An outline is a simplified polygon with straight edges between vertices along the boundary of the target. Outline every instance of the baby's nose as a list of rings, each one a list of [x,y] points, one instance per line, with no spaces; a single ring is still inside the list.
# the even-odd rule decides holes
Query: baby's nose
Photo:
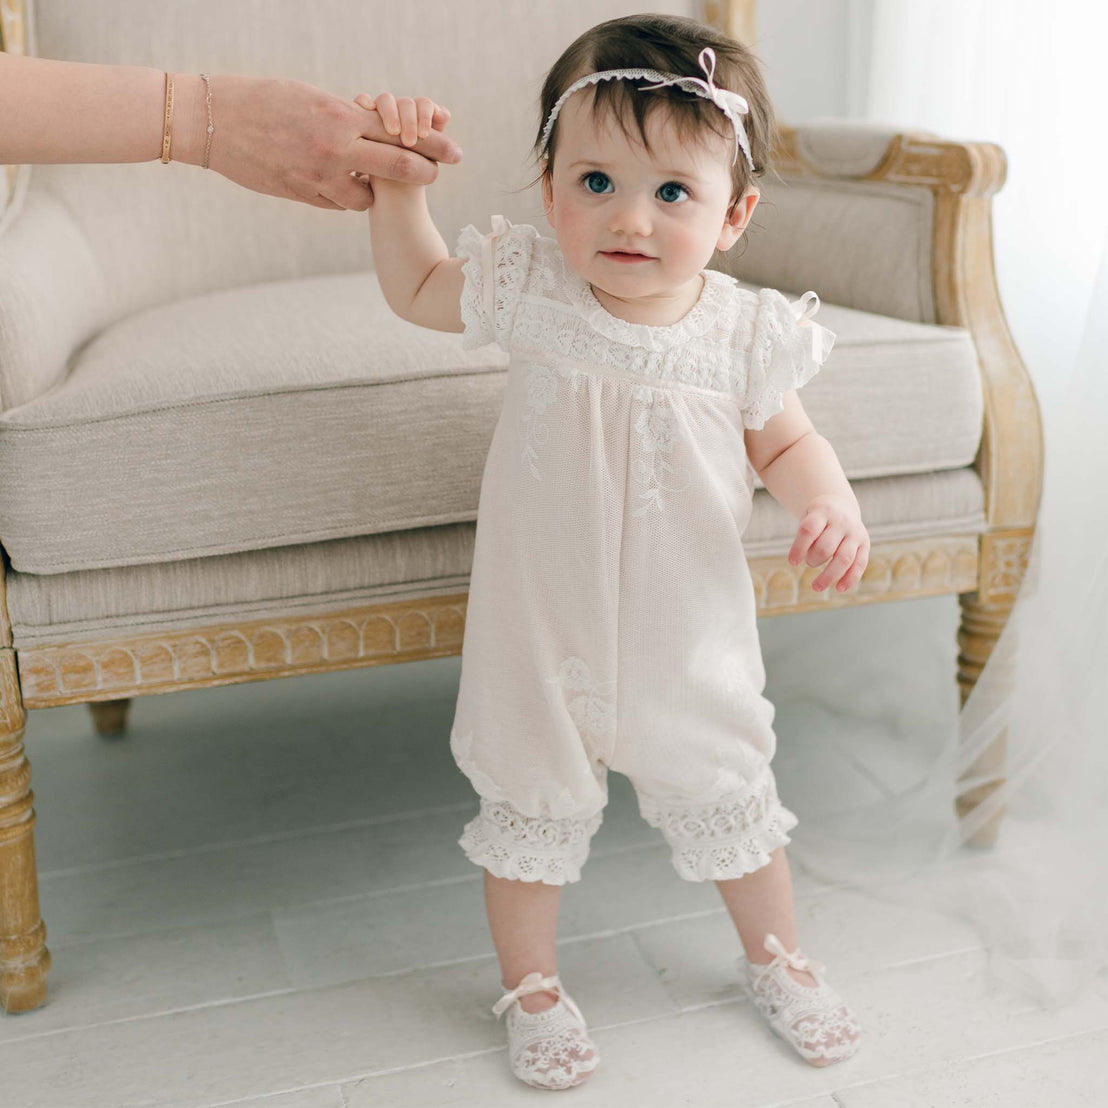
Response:
[[[621,233],[633,237],[644,237],[651,233],[651,223],[648,203],[639,198],[629,198],[618,204],[613,206],[610,212],[609,229],[611,233]]]

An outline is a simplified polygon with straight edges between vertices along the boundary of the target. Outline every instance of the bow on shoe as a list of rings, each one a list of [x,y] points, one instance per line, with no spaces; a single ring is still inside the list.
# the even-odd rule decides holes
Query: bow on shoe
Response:
[[[493,1013],[499,1018],[506,1009],[515,1001],[523,996],[553,989],[557,990],[561,1000],[577,1019],[584,1025],[584,1018],[575,1003],[564,993],[558,976],[543,977],[538,971],[533,971],[525,976],[517,987],[500,998],[492,1008]]]
[[[808,958],[798,949],[791,953],[787,952],[783,944],[776,935],[769,933],[764,937],[764,948],[775,956],[769,965],[784,964],[798,971],[809,972],[816,978],[818,984],[823,984],[822,975],[826,968],[824,964]]]

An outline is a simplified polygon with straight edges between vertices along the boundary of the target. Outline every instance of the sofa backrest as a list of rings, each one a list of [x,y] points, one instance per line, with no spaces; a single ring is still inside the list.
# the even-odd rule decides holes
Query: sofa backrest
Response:
[[[530,160],[541,80],[560,52],[581,32],[597,22],[644,8],[622,0],[465,0],[410,0],[405,4],[373,0],[207,0],[167,3],[137,0],[31,0],[35,52],[44,57],[138,65],[212,75],[218,143],[218,74],[234,72],[300,79],[350,98],[361,91],[430,96],[452,110],[450,130],[465,152],[460,166],[445,166],[429,194],[429,205],[450,251],[465,223],[487,228],[493,213],[546,227]],[[87,239],[101,270],[106,297],[104,325],[144,307],[231,286],[366,268],[371,265],[367,214],[323,210],[246,191],[215,173],[189,166],[165,166],[156,161],[132,165],[37,166],[32,170],[29,196],[45,191],[62,204]],[[680,2],[646,7],[703,19],[702,3]]]

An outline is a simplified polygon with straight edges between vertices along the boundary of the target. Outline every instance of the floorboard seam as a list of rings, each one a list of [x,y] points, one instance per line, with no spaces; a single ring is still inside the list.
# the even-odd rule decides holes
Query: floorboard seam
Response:
[[[471,800],[452,804],[346,821],[330,825],[320,825],[304,828],[270,832],[245,838],[176,849],[53,870],[39,870],[39,882],[136,866],[158,861],[172,860],[301,838],[308,838],[345,831],[386,825],[392,823],[470,809],[473,805]]]

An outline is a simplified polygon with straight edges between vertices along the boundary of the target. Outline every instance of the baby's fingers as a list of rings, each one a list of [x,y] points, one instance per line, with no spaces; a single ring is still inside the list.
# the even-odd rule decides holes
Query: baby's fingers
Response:
[[[801,522],[794,542],[787,557],[791,565],[798,565],[804,561],[812,547],[817,543],[827,526],[826,514],[813,510],[807,512]],[[826,558],[821,558],[810,564],[818,564]]]
[[[392,94],[386,92],[378,95],[374,100],[374,108],[378,113],[387,134],[392,135],[399,135],[401,131],[401,120],[396,99]]]
[[[397,102],[400,121],[400,134],[402,145],[413,146],[418,140],[418,114],[415,100],[409,97],[402,97]]]
[[[417,97],[415,101],[417,116],[417,133],[419,138],[424,138],[428,136],[432,127],[433,117],[436,110],[435,102],[426,97]]]
[[[831,561],[813,581],[812,585],[813,591],[821,591],[831,583],[839,579],[854,561],[858,548],[857,543],[852,541],[848,538],[844,538],[838,547]]]
[[[869,544],[863,543],[850,567],[839,582],[837,588],[840,592],[844,592],[855,585],[861,579],[869,561]]]
[[[428,97],[415,98],[417,138],[426,138],[432,129],[441,131],[445,128],[451,117],[449,109],[436,103]],[[370,111],[377,109],[381,100],[386,94],[376,98],[367,93],[363,92],[354,97],[354,102],[364,109]],[[396,102],[394,98],[390,97],[396,105],[396,114],[390,117],[396,124],[400,124],[403,111],[403,102]],[[386,130],[391,134],[399,134],[401,129],[399,126],[390,127],[386,125]],[[382,110],[381,116],[383,125],[387,116]]]

